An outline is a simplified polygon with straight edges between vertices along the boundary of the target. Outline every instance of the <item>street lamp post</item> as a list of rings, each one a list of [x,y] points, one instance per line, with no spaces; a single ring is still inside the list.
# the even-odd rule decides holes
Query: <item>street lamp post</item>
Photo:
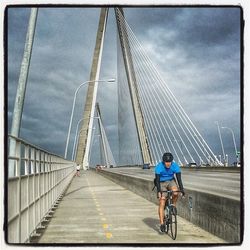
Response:
[[[86,81],[79,85],[75,92],[74,97],[72,108],[70,120],[68,131],[66,144],[65,148],[65,152],[64,157],[66,160],[67,156],[69,140],[71,129],[73,117],[74,110],[75,106],[76,98],[77,94],[81,87],[88,83],[95,82],[113,82],[116,80],[114,79],[110,79],[108,80],[96,80]]]
[[[236,144],[234,133],[232,129],[228,127],[220,127],[223,129],[227,129],[231,131],[234,145],[235,150],[236,162],[238,165],[238,156]]]

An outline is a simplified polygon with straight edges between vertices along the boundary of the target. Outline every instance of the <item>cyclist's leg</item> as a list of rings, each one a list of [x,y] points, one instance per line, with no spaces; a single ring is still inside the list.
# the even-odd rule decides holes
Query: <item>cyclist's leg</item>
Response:
[[[175,180],[172,180],[168,185],[168,189],[173,191],[177,191],[179,190],[178,188]],[[176,204],[178,199],[178,192],[173,192],[173,197],[172,195],[173,202],[173,204],[176,208]]]
[[[159,201],[159,206],[158,211],[160,222],[160,224],[163,224],[164,222],[164,218],[165,214],[164,211],[165,207],[166,199],[165,197],[161,197]]]
[[[163,224],[164,223],[165,211],[164,213],[166,201],[166,193],[163,192],[161,198],[159,200],[159,206],[158,211],[160,222],[160,224]],[[167,189],[166,183],[164,182],[162,182],[161,184],[160,182],[161,188],[162,191],[166,191]]]

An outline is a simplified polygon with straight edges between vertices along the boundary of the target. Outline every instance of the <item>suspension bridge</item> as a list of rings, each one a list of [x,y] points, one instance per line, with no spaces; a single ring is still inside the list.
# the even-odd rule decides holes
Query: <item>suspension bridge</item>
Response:
[[[90,80],[81,84],[74,94],[76,99],[79,90],[84,84],[88,86],[82,117],[77,123],[74,139],[72,154],[68,151],[72,130],[72,119],[75,107],[74,99],[68,131],[64,157],[54,154],[19,137],[26,86],[37,18],[38,8],[31,8],[31,12],[13,114],[11,131],[8,137],[8,161],[6,203],[7,211],[5,225],[6,241],[11,244],[51,244],[55,243],[96,244],[122,243],[139,244],[155,244],[174,243],[157,232],[157,200],[152,190],[153,168],[161,159],[163,152],[172,152],[175,160],[183,169],[184,186],[188,193],[187,198],[178,202],[179,224],[179,233],[175,243],[210,244],[239,244],[242,240],[242,194],[241,189],[242,181],[241,168],[226,167],[226,162],[217,157],[189,116],[149,57],[127,21],[122,8],[115,8],[115,17],[117,28],[118,73],[117,77],[118,91],[118,105],[119,163],[114,157],[101,112],[102,108],[97,101],[98,84],[103,81],[99,79],[108,14],[108,8],[101,8],[90,75]],[[103,168],[97,170],[91,160],[95,142],[98,134],[100,156],[99,163]],[[76,165],[81,165],[81,177],[75,176]],[[186,167],[191,163],[195,164],[195,168]],[[126,158],[129,153],[130,159]]]

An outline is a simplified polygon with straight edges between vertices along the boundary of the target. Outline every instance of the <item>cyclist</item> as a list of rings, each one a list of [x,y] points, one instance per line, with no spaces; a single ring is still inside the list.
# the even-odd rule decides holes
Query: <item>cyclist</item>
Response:
[[[166,230],[164,222],[164,211],[166,202],[166,198],[167,194],[161,191],[173,190],[172,191],[178,191],[178,187],[179,186],[180,192],[181,190],[183,197],[185,194],[181,177],[181,170],[179,166],[176,162],[173,161],[173,155],[168,152],[163,154],[162,158],[162,162],[158,163],[155,168],[156,185],[157,189],[157,196],[159,200],[159,206],[158,210],[160,222],[160,231],[163,232]],[[174,213],[177,213],[176,205],[178,197],[178,193],[174,192],[173,195],[173,205],[174,205],[173,209]],[[178,185],[178,186],[177,186],[176,180],[177,178]]]
[[[75,176],[81,177],[80,176],[80,169],[81,165],[77,164],[76,169],[76,171]]]

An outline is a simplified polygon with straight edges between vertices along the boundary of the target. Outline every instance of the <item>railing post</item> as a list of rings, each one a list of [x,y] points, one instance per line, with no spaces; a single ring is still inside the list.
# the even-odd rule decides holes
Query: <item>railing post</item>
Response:
[[[43,169],[42,174],[43,178],[42,181],[43,179],[42,187],[43,185],[42,193],[43,205],[42,214],[44,214],[46,207],[46,178],[45,180],[46,174],[45,170],[46,166],[46,155],[47,154],[43,153]]]
[[[38,225],[38,222],[40,222],[42,218],[41,215],[42,202],[41,199],[41,179],[42,163],[42,152],[40,150],[38,151],[39,159],[38,157],[39,161],[38,177],[38,198],[39,196],[38,203],[38,209],[39,213],[37,225]]]
[[[18,209],[18,224],[17,233],[18,243],[21,243],[21,143],[19,142],[16,143],[15,152],[15,157],[17,158],[16,162],[17,160],[16,168],[16,172],[18,179],[17,191],[18,197],[17,203]]]
[[[52,175],[51,170],[51,156],[49,156],[49,170],[48,174],[49,186],[48,184],[49,188],[49,190],[48,199],[49,197],[48,202],[49,206],[51,205],[52,197],[52,188],[51,190],[52,186],[52,182],[51,178],[52,180],[51,175]]]
[[[30,175],[29,171],[30,161],[30,155],[29,153],[30,149],[29,145],[25,145],[25,175],[27,175],[27,183],[26,188],[27,198],[27,202],[26,204],[28,213],[27,211],[27,219],[26,223],[27,231],[28,235],[30,232],[30,207],[29,190],[29,179]],[[29,243],[29,239],[28,237],[28,241]]]
[[[36,226],[36,202],[35,204],[36,196],[36,185],[35,181],[36,175],[36,151],[34,148],[34,159],[33,164],[34,162],[33,169],[33,184],[32,182],[33,186],[33,228],[37,227]]]

